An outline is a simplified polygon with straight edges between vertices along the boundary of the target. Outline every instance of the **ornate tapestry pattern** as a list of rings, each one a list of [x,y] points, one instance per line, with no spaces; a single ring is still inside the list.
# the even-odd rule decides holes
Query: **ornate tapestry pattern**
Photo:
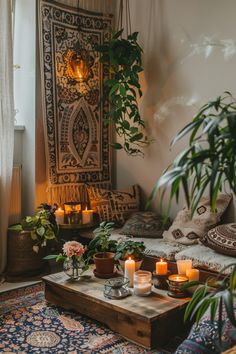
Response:
[[[39,8],[41,71],[42,75],[44,116],[47,163],[48,168],[49,190],[53,202],[61,202],[62,194],[68,200],[80,198],[80,186],[87,182],[106,187],[111,185],[111,173],[110,128],[103,124],[103,116],[107,109],[104,103],[100,103],[103,87],[103,80],[109,77],[108,67],[99,63],[99,53],[95,51],[95,46],[104,42],[110,36],[111,22],[111,16],[99,14],[62,5],[50,0],[41,0]],[[66,74],[66,54],[78,44],[88,51],[90,64],[89,78],[84,82],[79,82],[72,79]]]

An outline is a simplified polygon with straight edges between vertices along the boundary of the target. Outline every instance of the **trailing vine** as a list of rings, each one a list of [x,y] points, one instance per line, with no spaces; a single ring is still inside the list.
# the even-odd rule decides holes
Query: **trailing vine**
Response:
[[[106,63],[109,67],[111,78],[105,81],[104,88],[103,100],[108,102],[110,108],[103,120],[108,124],[113,124],[118,135],[122,139],[122,143],[115,142],[111,145],[116,149],[124,149],[130,155],[143,155],[142,148],[151,142],[144,133],[145,124],[139,113],[137,99],[142,96],[142,92],[139,81],[139,73],[143,71],[141,56],[142,50],[137,41],[138,31],[128,35],[127,39],[122,38],[123,29],[112,35],[111,39],[103,44],[96,47],[96,50],[101,53],[100,60],[101,63]]]

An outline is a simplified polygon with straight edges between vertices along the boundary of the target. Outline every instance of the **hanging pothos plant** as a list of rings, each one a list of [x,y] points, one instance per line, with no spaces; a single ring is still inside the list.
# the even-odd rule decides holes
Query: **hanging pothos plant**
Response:
[[[142,96],[142,92],[140,86],[138,74],[143,71],[141,59],[142,49],[137,42],[138,31],[128,35],[127,39],[122,38],[123,29],[112,35],[111,39],[103,44],[96,47],[96,50],[101,53],[100,62],[109,66],[111,78],[105,81],[104,88],[103,100],[109,103],[109,110],[104,118],[106,124],[114,124],[115,130],[119,136],[123,139],[123,143],[115,143],[111,145],[117,149],[124,149],[130,155],[143,155],[142,148],[151,142],[143,132],[145,124],[139,113],[137,98]]]

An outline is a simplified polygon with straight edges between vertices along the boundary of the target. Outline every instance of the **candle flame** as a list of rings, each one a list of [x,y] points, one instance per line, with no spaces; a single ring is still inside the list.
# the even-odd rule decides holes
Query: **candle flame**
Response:
[[[128,260],[132,260],[133,259],[129,256]]]

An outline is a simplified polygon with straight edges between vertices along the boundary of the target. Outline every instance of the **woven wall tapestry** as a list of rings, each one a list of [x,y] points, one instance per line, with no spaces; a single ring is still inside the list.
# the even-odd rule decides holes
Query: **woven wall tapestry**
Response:
[[[84,183],[111,188],[111,168],[110,127],[103,125],[103,117],[108,107],[100,103],[103,87],[103,80],[109,77],[108,67],[99,63],[99,55],[94,49],[95,45],[101,44],[109,38],[112,23],[111,15],[104,15],[66,6],[49,0],[40,0],[39,5],[39,18],[40,50],[43,102],[47,165],[48,173],[48,201],[61,204],[67,201],[84,199]],[[89,51],[91,65],[88,80],[80,83],[67,77],[66,72],[66,57],[68,50],[73,48],[77,42]]]

